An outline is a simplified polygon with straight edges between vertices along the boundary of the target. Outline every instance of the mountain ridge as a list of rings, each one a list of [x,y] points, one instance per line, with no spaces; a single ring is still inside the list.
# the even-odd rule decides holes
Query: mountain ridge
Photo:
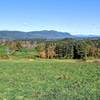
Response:
[[[36,39],[40,39],[53,40],[61,39],[72,38],[100,38],[100,34],[99,36],[95,35],[91,35],[93,36],[89,35],[88,36],[86,35],[71,35],[70,33],[66,32],[61,32],[53,30],[49,30],[35,31],[23,32],[25,31],[15,31],[3,30],[5,31],[0,31],[0,39],[16,40],[19,39],[34,39],[32,40]]]
[[[72,38],[72,34],[71,36],[70,33],[64,32],[60,32],[52,30],[47,31],[49,30],[43,30],[41,31],[32,31],[28,32],[18,31],[0,31],[0,38],[3,39],[61,39],[68,38]]]

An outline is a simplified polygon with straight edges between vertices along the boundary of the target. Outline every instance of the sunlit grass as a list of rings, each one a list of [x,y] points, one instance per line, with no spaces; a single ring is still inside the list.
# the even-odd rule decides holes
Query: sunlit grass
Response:
[[[43,60],[39,59],[35,60],[29,60],[25,59],[19,60],[15,60],[9,59],[11,60],[4,60],[0,61],[0,100],[99,100],[100,94],[99,96],[100,88],[100,78],[99,80],[100,74],[100,64],[98,63],[78,62],[73,60],[71,63],[71,60]]]

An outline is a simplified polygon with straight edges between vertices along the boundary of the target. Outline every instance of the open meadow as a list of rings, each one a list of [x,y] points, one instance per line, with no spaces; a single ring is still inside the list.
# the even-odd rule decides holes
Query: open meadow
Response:
[[[0,3],[0,100],[100,100],[100,0],[1,0]]]
[[[31,60],[0,60],[0,100],[100,100],[100,63],[94,62],[86,62],[71,60],[73,61],[67,60],[43,60],[39,59],[33,60],[29,59]]]

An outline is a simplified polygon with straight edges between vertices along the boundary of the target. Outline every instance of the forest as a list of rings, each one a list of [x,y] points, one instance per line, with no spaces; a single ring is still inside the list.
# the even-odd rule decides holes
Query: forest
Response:
[[[16,56],[15,54],[19,52],[21,53],[19,54],[24,53],[23,55],[25,56],[26,55],[27,57],[27,54],[29,58],[34,58],[51,59],[78,59],[87,60],[89,58],[98,58],[96,59],[100,58],[100,39],[64,39],[62,40],[49,41],[43,40],[39,40],[35,41],[31,40],[11,40],[13,41],[5,40],[0,40],[0,58],[9,58],[11,56]],[[32,53],[28,55],[29,52],[33,52]],[[28,53],[25,52],[27,51]]]

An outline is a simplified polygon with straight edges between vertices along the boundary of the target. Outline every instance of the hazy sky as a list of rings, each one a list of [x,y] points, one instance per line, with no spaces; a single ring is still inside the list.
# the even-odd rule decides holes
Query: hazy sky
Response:
[[[96,34],[100,35],[100,0],[0,0],[0,30],[12,30],[27,31],[46,30],[55,30],[60,31],[69,32],[73,34]]]

